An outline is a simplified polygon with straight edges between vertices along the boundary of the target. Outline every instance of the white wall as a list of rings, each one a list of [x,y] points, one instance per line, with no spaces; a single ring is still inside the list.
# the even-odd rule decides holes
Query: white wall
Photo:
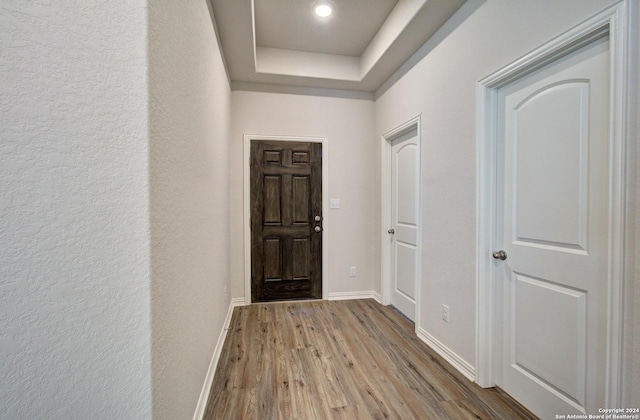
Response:
[[[230,91],[206,1],[151,0],[149,6],[150,169],[153,345],[153,417],[159,419],[187,419],[193,415],[230,301],[229,276],[228,146],[230,114]]]
[[[379,186],[376,182],[378,144],[374,137],[374,102],[363,100],[282,94],[233,91],[232,96],[232,125],[230,141],[231,223],[231,271],[233,297],[244,297],[243,220],[243,134],[329,137],[329,197],[341,199],[341,208],[329,211],[325,218],[326,231],[323,238],[328,244],[329,273],[324,273],[324,296],[337,293],[371,291],[379,285],[379,243],[377,237],[380,216],[379,201]],[[349,266],[356,266],[358,270],[357,278],[349,277]]]
[[[520,2],[505,0],[469,0],[457,16],[476,10],[437,44],[429,45],[430,52],[376,100],[376,136],[380,135],[422,112],[423,147],[422,152],[423,178],[422,183],[423,233],[421,313],[420,326],[471,365],[475,366],[476,287],[475,256],[476,249],[475,166],[476,82],[611,4],[610,0],[579,0]],[[442,303],[450,306],[450,323],[444,323],[440,317]]]
[[[44,2],[12,1],[0,4],[0,202],[0,419],[70,418],[101,419],[130,418],[143,419],[151,416],[149,244],[147,106],[146,8],[144,2],[74,0],[53,0]]]

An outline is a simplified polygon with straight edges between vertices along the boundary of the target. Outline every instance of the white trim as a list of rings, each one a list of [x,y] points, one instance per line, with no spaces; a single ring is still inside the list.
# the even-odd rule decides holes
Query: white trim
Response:
[[[378,303],[382,304],[382,295],[376,291],[373,291],[373,299],[377,301]]]
[[[342,300],[372,299],[376,300],[379,303],[381,303],[381,298],[380,294],[375,291],[355,291],[353,292],[336,292],[328,293],[327,300],[337,301]]]
[[[382,253],[381,264],[381,303],[388,306],[391,302],[391,274],[390,269],[391,247],[391,241],[387,231],[392,222],[391,217],[391,143],[397,138],[415,128],[417,133],[418,145],[418,195],[417,200],[418,206],[417,237],[416,254],[417,252],[416,271],[416,302],[414,318],[416,333],[420,323],[420,306],[422,259],[421,253],[422,245],[422,210],[421,194],[422,166],[422,144],[421,113],[415,117],[384,134],[381,138],[381,164],[382,168],[381,185],[382,208],[381,221],[381,249]]]
[[[495,342],[496,328],[495,324],[494,298],[496,290],[495,271],[490,255],[496,241],[495,221],[496,203],[496,147],[494,143],[497,99],[497,89],[607,34],[610,42],[611,114],[610,134],[611,138],[609,230],[610,268],[608,275],[609,284],[607,314],[608,321],[606,385],[606,406],[616,407],[621,406],[622,324],[624,274],[625,180],[626,76],[626,52],[627,33],[626,22],[627,1],[621,1],[477,83],[477,137],[476,141],[477,153],[477,267],[476,382],[485,388],[495,385],[497,367],[491,362],[499,351]]]
[[[628,104],[627,100],[628,84],[627,74],[628,34],[628,1],[623,1],[611,11],[609,35],[611,56],[610,71],[612,82],[611,89],[610,113],[611,117],[610,136],[612,140],[609,163],[611,170],[610,182],[609,235],[610,263],[608,276],[609,284],[607,343],[607,381],[605,401],[610,407],[621,407],[623,392],[622,382],[623,350],[623,336],[625,267],[626,197],[626,172],[627,114]]]
[[[319,88],[273,84],[231,81],[230,84],[232,91],[242,91],[285,94],[314,96],[351,99],[361,100],[374,101],[374,93],[370,92],[337,89]]]
[[[416,331],[417,336],[426,344],[455,368],[470,381],[474,381],[476,374],[474,367],[457,354],[442,343],[422,328],[418,328]]]
[[[391,182],[390,178],[392,170],[391,167],[391,147],[390,142],[386,140],[384,134],[381,139],[381,195],[382,199],[381,218],[381,288],[382,305],[390,305],[391,285],[391,269],[390,264],[391,242],[387,231],[391,224],[391,214],[390,210],[391,192]]]
[[[244,243],[244,270],[245,302],[251,303],[251,243],[250,204],[250,145],[252,140],[263,141],[309,142],[322,143],[322,205],[323,219],[322,224],[323,229],[322,254],[322,282],[323,298],[326,298],[326,273],[328,273],[328,240],[330,233],[330,215],[328,201],[329,169],[328,165],[329,159],[329,144],[328,137],[277,136],[269,135],[244,134],[244,152],[243,167],[244,179],[243,183]]]
[[[239,298],[234,298],[231,300],[231,304],[233,308],[248,305],[247,301],[246,303],[244,296]],[[229,324],[231,319],[232,311],[231,311],[227,314],[227,318],[225,320],[227,326],[227,328]]]
[[[208,401],[215,373],[219,360],[223,346],[227,336],[227,332],[230,328],[230,324],[234,308],[240,306],[244,306],[244,298],[237,298],[231,300],[223,326],[222,330],[220,332],[208,370],[206,375],[205,380],[196,408],[193,418],[193,420],[202,420],[206,409],[206,405]]]

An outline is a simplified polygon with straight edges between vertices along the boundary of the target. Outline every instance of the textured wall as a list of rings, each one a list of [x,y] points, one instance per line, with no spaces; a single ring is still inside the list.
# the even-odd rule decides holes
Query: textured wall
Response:
[[[423,206],[422,305],[420,326],[469,363],[475,366],[476,282],[476,82],[511,62],[611,4],[610,0],[579,0],[520,2],[505,0],[469,0],[460,13],[472,12],[419,62],[376,101],[377,135],[381,134],[419,113],[423,115],[423,139],[422,160],[423,173],[422,194]],[[450,306],[450,323],[441,321],[441,307],[443,303]]]
[[[380,224],[379,188],[374,175],[377,170],[376,151],[380,146],[374,135],[374,107],[372,101],[295,95],[236,91],[232,93],[233,113],[230,151],[231,171],[231,197],[232,231],[237,233],[231,236],[233,297],[244,297],[243,198],[243,134],[249,134],[328,137],[329,147],[329,197],[341,199],[341,209],[329,211],[327,222],[329,226],[324,238],[328,243],[329,273],[325,275],[324,293],[372,291],[379,282],[379,242],[377,234]],[[349,277],[349,266],[356,266],[358,270],[357,278]]]
[[[150,195],[152,251],[153,385],[153,414],[156,419],[186,419],[192,417],[230,301],[228,289],[229,269],[228,156],[228,136],[230,93],[208,9],[205,1],[151,0],[149,6],[150,168]]]
[[[149,282],[149,255],[147,147],[146,9],[143,1],[50,0],[46,1],[3,1],[0,5],[0,418],[5,419],[142,419],[151,417]]]

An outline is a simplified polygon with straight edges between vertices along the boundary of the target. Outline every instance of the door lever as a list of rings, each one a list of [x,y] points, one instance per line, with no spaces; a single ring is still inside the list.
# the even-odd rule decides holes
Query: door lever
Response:
[[[389,229],[387,232],[392,235],[395,234],[395,230],[392,228],[393,229]]]

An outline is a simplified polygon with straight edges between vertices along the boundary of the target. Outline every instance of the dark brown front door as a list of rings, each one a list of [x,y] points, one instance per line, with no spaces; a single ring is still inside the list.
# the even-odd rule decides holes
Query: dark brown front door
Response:
[[[314,299],[322,297],[322,144],[307,142],[261,141],[252,140],[251,145],[251,259],[252,271],[251,284],[252,302],[294,299]]]

